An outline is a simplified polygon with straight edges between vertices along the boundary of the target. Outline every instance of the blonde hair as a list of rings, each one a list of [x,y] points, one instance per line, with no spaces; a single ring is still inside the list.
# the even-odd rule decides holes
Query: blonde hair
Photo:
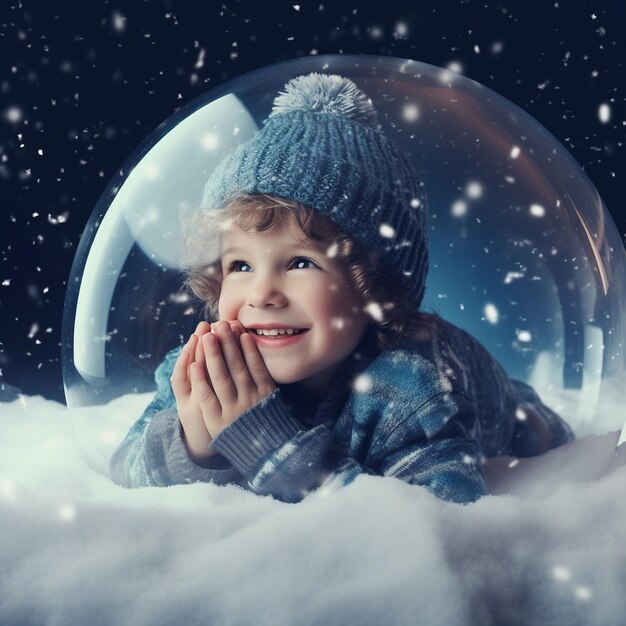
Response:
[[[203,315],[208,321],[219,319],[218,305],[223,277],[220,259],[202,262],[202,251],[212,247],[214,252],[220,248],[220,233],[232,223],[247,232],[251,231],[262,232],[270,229],[275,225],[286,225],[292,217],[303,240],[311,240],[320,244],[327,250],[332,249],[333,256],[344,263],[349,281],[365,309],[373,319],[377,347],[382,350],[395,346],[405,334],[412,334],[417,331],[423,332],[431,316],[412,310],[400,284],[381,264],[375,252],[366,250],[354,238],[344,234],[331,219],[300,203],[266,194],[239,194],[223,209],[203,212],[186,223],[184,228],[186,257],[185,274],[185,285],[203,304]],[[207,242],[207,237],[214,239]]]

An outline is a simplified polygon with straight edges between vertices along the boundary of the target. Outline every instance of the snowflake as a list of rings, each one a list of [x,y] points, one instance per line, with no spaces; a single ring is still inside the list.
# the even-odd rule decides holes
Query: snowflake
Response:
[[[491,323],[494,324],[498,323],[499,319],[499,312],[496,306],[491,303],[487,303],[484,308],[484,315],[486,320]]]
[[[561,566],[555,566],[552,570],[552,575],[556,580],[564,582],[570,580],[571,576],[570,570],[565,567]]]
[[[331,321],[331,327],[337,330],[342,330],[345,326],[345,320],[342,318],[333,318]]]
[[[420,116],[420,112],[418,106],[414,104],[408,104],[403,107],[402,114],[404,119],[409,122],[413,122],[417,120]]]
[[[392,227],[388,224],[382,223],[384,224],[380,224],[379,230],[379,234],[384,237],[387,238],[393,238],[395,235],[395,231],[393,227]]]
[[[335,258],[338,252],[338,245],[334,242],[327,250],[325,255],[329,258]]]
[[[212,151],[217,149],[220,144],[218,135],[215,133],[205,133],[201,138],[201,145],[204,150],[208,151]]]
[[[383,320],[383,314],[381,306],[377,303],[372,302],[368,304],[365,308],[365,312],[369,314],[375,321],[380,322]]]
[[[119,12],[115,12],[112,17],[112,21],[114,30],[118,32],[123,32],[126,27],[126,18]]]
[[[22,110],[16,106],[12,106],[7,109],[4,114],[5,119],[10,122],[16,123],[22,120],[23,114]]]
[[[591,589],[585,586],[577,586],[575,590],[575,596],[581,600],[585,600],[586,601],[591,599],[593,595]]]
[[[354,380],[353,385],[354,390],[359,393],[367,393],[371,390],[373,386],[373,382],[370,376],[366,374],[361,374]]]
[[[598,111],[598,117],[600,122],[604,124],[608,123],[611,118],[611,109],[609,105],[604,103],[599,106]]]
[[[475,199],[480,198],[483,194],[483,186],[478,182],[474,181],[469,183],[466,187],[466,193],[469,198]]]
[[[459,201],[454,202],[451,208],[451,214],[455,217],[461,217],[466,215],[468,207],[466,202],[462,200],[457,200]]]

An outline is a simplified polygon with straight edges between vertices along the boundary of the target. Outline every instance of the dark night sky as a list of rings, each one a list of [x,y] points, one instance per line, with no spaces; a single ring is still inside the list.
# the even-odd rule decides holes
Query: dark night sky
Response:
[[[59,344],[65,285],[80,236],[99,197],[118,168],[149,133],[184,104],[227,79],[274,62],[316,53],[375,54],[409,58],[443,67],[458,61],[465,75],[494,90],[526,110],[560,140],[585,169],[612,214],[623,237],[626,232],[626,212],[622,192],[626,175],[626,137],[625,74],[626,14],[623,3],[589,1],[481,2],[308,2],[263,2],[83,1],[45,2],[6,0],[0,9],[0,183],[2,190],[0,224],[0,380],[26,392],[63,401]],[[610,105],[611,121],[602,123],[597,112],[601,104]]]

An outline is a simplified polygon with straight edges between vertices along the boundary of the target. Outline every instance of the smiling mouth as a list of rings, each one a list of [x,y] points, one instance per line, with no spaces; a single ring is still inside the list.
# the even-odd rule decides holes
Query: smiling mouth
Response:
[[[250,329],[249,331],[252,336],[259,347],[274,348],[274,347],[289,346],[297,343],[308,333],[310,329],[292,329],[295,331],[290,334],[286,333],[279,334],[274,330],[274,334],[260,334],[256,331],[260,329]]]
[[[282,329],[280,330],[276,329],[272,330],[258,329],[250,329],[253,333],[259,336],[268,337],[278,337],[291,336],[303,333],[309,329]]]

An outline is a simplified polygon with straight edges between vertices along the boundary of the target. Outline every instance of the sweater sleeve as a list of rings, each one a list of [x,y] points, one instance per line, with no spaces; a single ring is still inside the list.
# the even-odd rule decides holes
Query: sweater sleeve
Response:
[[[462,399],[457,403],[451,394],[435,396],[422,403],[417,413],[409,415],[392,425],[374,410],[366,420],[371,435],[365,454],[349,454],[336,449],[332,431],[325,424],[306,430],[290,412],[283,400],[280,389],[276,389],[272,394],[240,416],[213,441],[212,445],[235,466],[248,482],[249,487],[256,493],[271,495],[285,502],[298,502],[311,491],[326,483],[348,484],[361,474],[367,474],[394,477],[414,485],[424,486],[440,498],[461,503],[472,502],[486,493],[479,449],[474,439],[467,434],[466,423],[472,419],[464,410]],[[428,425],[435,421],[443,424],[436,432],[428,433]]]
[[[483,455],[475,434],[477,420],[473,408],[465,395],[456,391],[439,393],[432,396],[415,412],[410,414],[396,426],[386,439],[376,446],[372,445],[371,461],[381,475],[397,478],[411,484],[423,486],[440,499],[463,504],[473,502],[487,493],[483,469]]]
[[[155,373],[157,389],[155,396],[142,415],[132,427],[113,455],[110,464],[111,478],[119,485],[129,488],[152,486],[166,486],[196,482],[210,482],[221,484],[241,481],[241,476],[225,458],[217,456],[212,458],[203,466],[196,464],[188,454],[182,436],[181,427],[169,378],[181,349],[177,348],[166,355],[164,361],[160,364]]]
[[[332,467],[333,435],[327,426],[318,426],[308,430],[293,416],[284,401],[280,387],[276,389],[259,403],[242,414],[213,440],[211,445],[230,461],[246,480],[250,489],[259,495],[269,495],[286,502],[298,502],[310,491],[319,486]]]

